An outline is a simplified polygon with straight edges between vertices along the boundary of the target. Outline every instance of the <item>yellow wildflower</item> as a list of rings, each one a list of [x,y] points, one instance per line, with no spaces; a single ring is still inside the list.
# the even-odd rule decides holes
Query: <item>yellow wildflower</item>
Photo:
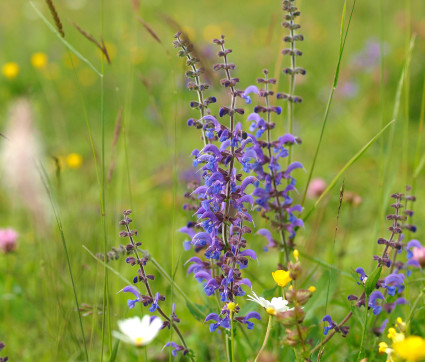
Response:
[[[398,333],[395,328],[392,328],[392,327],[388,329],[388,333],[387,337],[393,341],[393,343],[401,342],[405,337],[403,333]]]
[[[398,317],[396,320],[396,327],[398,327],[401,332],[404,332],[405,330],[406,325],[403,321],[402,318]]]
[[[75,169],[79,168],[81,165],[83,161],[82,157],[80,154],[74,153],[70,153],[66,158],[66,162],[68,166],[69,167]]]
[[[417,336],[409,336],[401,341],[393,344],[395,354],[404,359],[408,361],[422,361],[425,357],[425,339],[421,337]]]
[[[299,256],[299,252],[296,248],[293,252],[294,259],[295,258],[298,262]]]
[[[2,68],[2,73],[5,77],[9,79],[13,79],[17,77],[19,73],[19,66],[17,63],[13,62],[7,62],[9,63],[5,63]]]
[[[48,60],[48,58],[46,54],[41,52],[37,52],[31,55],[31,63],[34,68],[39,69],[45,68],[47,64]]]
[[[385,354],[388,348],[388,345],[384,342],[380,342],[379,345],[379,353],[383,354],[384,352]]]
[[[279,270],[274,271],[276,272],[272,272],[272,275],[275,282],[281,287],[284,287],[293,279],[289,276],[290,272],[289,271]]]
[[[307,289],[312,293],[313,293],[317,290],[316,287],[312,286],[311,286]]]
[[[202,32],[203,37],[205,41],[210,42],[215,38],[220,38],[220,37],[223,33],[223,32],[222,28],[218,25],[211,24],[206,26],[205,27]]]

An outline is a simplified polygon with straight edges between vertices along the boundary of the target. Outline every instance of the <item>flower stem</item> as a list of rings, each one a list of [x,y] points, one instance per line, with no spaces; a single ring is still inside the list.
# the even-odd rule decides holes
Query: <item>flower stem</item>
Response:
[[[361,343],[358,356],[357,358],[359,361],[363,350],[364,342],[367,328],[368,312],[368,307],[367,309],[368,303],[368,297],[366,294],[365,305],[365,314],[363,330],[362,336]]]
[[[410,333],[410,326],[412,317],[419,302],[423,297],[425,292],[425,288],[421,290],[421,291],[414,302],[411,309],[406,321],[406,334],[409,335]]]
[[[257,362],[261,354],[265,348],[269,338],[272,324],[272,315],[269,315],[269,318],[266,332],[264,340],[262,345],[254,361],[255,362]]]
[[[234,362],[234,329],[233,316],[233,312],[230,312],[231,322],[231,345],[230,343],[231,349],[231,362]]]

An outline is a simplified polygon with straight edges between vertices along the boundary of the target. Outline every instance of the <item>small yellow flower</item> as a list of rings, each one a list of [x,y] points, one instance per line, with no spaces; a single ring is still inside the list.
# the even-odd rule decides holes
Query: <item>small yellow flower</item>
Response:
[[[409,336],[401,341],[393,344],[394,352],[400,357],[408,361],[422,361],[425,357],[425,339],[421,337],[417,336]]]
[[[31,55],[31,63],[34,68],[39,69],[45,68],[47,64],[48,60],[48,58],[46,54],[41,52],[37,52]]]
[[[387,349],[388,349],[388,345],[384,342],[380,342],[379,345],[379,353],[382,354],[386,353]]]
[[[403,321],[402,318],[398,317],[396,320],[396,327],[398,327],[401,332],[404,332],[406,327],[406,325]]]
[[[275,282],[281,287],[284,287],[293,279],[289,276],[290,272],[289,271],[279,270],[274,271],[276,272],[272,272],[272,275]]]
[[[293,252],[293,255],[296,260],[297,262],[299,258],[299,252],[296,248]]]
[[[237,304],[233,302],[229,302],[228,304],[227,302],[227,309],[232,312],[234,313],[236,310],[238,306]]]
[[[317,290],[316,287],[312,286],[311,286],[307,289],[312,293],[313,293]]]
[[[13,62],[7,62],[9,63],[5,63],[2,68],[2,73],[4,76],[5,77],[9,79],[13,79],[17,77],[19,73],[19,66],[17,63]]]
[[[395,343],[403,341],[405,337],[403,333],[398,333],[395,328],[392,328],[392,327],[388,329],[388,333],[387,337],[392,340],[393,343]]]
[[[292,291],[293,289],[293,285],[290,285],[288,288],[289,291]]]
[[[69,167],[75,169],[79,168],[82,164],[83,160],[81,155],[77,153],[70,153],[66,158],[66,162],[68,166]]]

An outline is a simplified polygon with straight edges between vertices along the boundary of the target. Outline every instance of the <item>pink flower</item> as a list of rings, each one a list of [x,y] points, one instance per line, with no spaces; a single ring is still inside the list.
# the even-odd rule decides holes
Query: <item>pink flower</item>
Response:
[[[11,228],[6,228],[8,229],[0,229],[0,247],[1,251],[5,254],[13,251],[16,250],[18,234]]]
[[[327,186],[326,181],[321,178],[313,178],[310,183],[308,187],[307,193],[307,197],[310,199],[314,199],[319,197],[323,192],[326,188]]]
[[[419,247],[414,247],[413,250],[413,255],[412,260],[416,260],[423,269],[425,266],[425,247],[417,248]]]

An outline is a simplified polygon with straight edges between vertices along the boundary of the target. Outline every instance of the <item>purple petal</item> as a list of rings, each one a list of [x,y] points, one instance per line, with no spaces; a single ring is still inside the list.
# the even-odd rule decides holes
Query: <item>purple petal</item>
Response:
[[[221,157],[221,153],[217,147],[213,144],[209,144],[203,148],[202,151],[204,153],[210,152],[215,154],[217,157]]]
[[[125,287],[120,291],[132,293],[137,298],[139,298],[140,294],[140,293],[135,287],[131,286],[127,286]]]
[[[249,184],[253,184],[257,182],[258,181],[256,177],[252,176],[247,176],[242,182],[240,188],[243,193],[245,189]]]
[[[253,85],[249,86],[245,89],[245,90],[243,94],[245,95],[243,96],[246,96],[251,93],[259,94],[258,93],[259,91],[257,87]]]
[[[216,313],[212,313],[210,314],[206,317],[205,322],[212,320],[217,321],[215,322],[220,322],[221,320],[217,314]]]
[[[240,256],[248,256],[253,259],[256,260],[257,258],[256,253],[254,251],[250,249],[247,249],[239,253]]]
[[[284,173],[284,178],[288,178],[291,172],[296,169],[299,168],[303,168],[303,165],[299,162],[294,162],[290,164]]]
[[[251,113],[247,118],[247,121],[255,121],[257,123],[261,120],[261,116],[260,118],[259,114],[255,113]]]
[[[242,284],[247,286],[251,289],[252,289],[252,285],[249,279],[245,278],[241,279],[238,283],[240,285]]]
[[[252,205],[251,206],[254,204],[254,200],[252,196],[250,195],[246,195],[242,197],[238,200],[239,205],[240,204],[244,202],[248,202]]]
[[[246,321],[250,319],[254,318],[258,320],[261,320],[261,317],[259,313],[254,311],[247,313],[245,317],[244,316],[244,321]]]
[[[279,141],[281,144],[290,143],[296,143],[295,137],[292,135],[288,133],[284,135],[280,137],[279,136]]]
[[[269,242],[273,242],[273,239],[270,231],[266,229],[262,228],[264,229],[259,229],[257,232],[257,234],[261,235],[265,237],[266,237]]]
[[[193,276],[197,279],[204,279],[208,281],[213,278],[211,276],[208,272],[204,271],[201,271],[197,273]]]
[[[415,247],[420,248],[422,247],[421,243],[417,240],[412,240],[408,242],[406,246],[408,247],[406,248],[410,248]]]
[[[195,234],[193,238],[193,240],[204,240],[209,244],[211,244],[212,240],[210,236],[207,232],[200,232],[196,234]],[[205,212],[204,214],[206,214]]]

